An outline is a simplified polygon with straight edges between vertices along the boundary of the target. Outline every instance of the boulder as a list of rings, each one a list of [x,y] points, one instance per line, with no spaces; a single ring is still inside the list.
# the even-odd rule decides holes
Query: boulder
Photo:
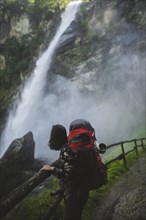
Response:
[[[25,171],[28,171],[32,169],[34,162],[34,157],[35,143],[33,139],[33,135],[32,132],[29,132],[21,138],[13,140],[12,142],[3,156],[0,161],[0,175],[1,179],[0,184],[0,195],[3,196],[8,193],[27,179],[26,174],[25,176]]]
[[[0,164],[5,164],[6,166],[10,166],[8,165],[13,164],[13,166],[16,166],[23,170],[24,170],[30,167],[34,162],[34,155],[35,143],[33,139],[33,135],[32,132],[29,132],[21,138],[17,139],[16,139],[13,141],[12,142],[5,153],[0,161]]]

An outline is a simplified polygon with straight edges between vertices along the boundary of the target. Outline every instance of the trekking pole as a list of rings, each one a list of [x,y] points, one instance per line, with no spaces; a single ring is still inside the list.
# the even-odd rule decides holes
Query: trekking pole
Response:
[[[58,193],[58,194],[54,202],[49,208],[45,215],[40,219],[42,220],[49,220],[50,218],[57,208],[59,204],[63,198],[63,192],[62,192]]]

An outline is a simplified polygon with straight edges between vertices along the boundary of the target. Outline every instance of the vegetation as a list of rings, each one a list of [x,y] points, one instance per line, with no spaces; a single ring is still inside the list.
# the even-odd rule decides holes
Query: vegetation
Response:
[[[7,220],[16,219],[16,220],[23,219],[21,220],[26,219],[35,220],[41,218],[47,210],[50,204],[54,203],[53,202],[53,198],[50,197],[50,192],[54,190],[58,187],[59,182],[56,178],[52,178],[52,188],[48,189],[47,188],[43,189],[40,193],[33,193],[34,195],[29,196],[24,199],[14,210],[12,210],[10,214],[6,216],[3,220]],[[127,172],[127,170],[123,163],[123,161],[117,161],[115,162],[114,162],[108,166],[108,180],[109,180],[108,184],[104,186],[97,190],[94,190],[90,191],[90,193],[88,201],[84,210],[83,217],[84,220],[88,220],[90,219],[90,215],[93,209],[100,201],[100,200],[113,185],[113,184],[121,178],[123,174]],[[138,159],[142,156],[143,156],[146,151],[141,148],[139,148],[138,153],[139,151],[139,156],[136,155],[134,151],[126,156],[127,166],[129,167],[133,165],[137,159]],[[63,200],[59,205],[57,209],[52,218],[53,219],[62,219],[63,217]]]
[[[12,98],[11,97],[18,85],[20,85],[22,77],[24,77],[27,73],[30,63],[34,54],[37,54],[38,45],[40,45],[40,44],[43,39],[44,35],[44,33],[40,31],[40,29],[36,31],[37,33],[33,36],[32,36],[28,34],[22,36],[19,41],[16,37],[14,37],[8,38],[6,41],[4,45],[3,54],[5,58],[5,67],[1,69],[0,70],[0,104],[1,108],[0,112],[2,117],[9,104],[9,100],[8,97]]]
[[[123,165],[123,161],[120,160],[120,161],[113,162],[113,163],[109,165],[108,170],[108,179],[109,181],[107,185],[101,187],[100,189],[91,191],[90,194],[89,199],[84,211],[83,215],[83,219],[85,220],[89,220],[90,218],[91,213],[96,206],[96,204],[98,204],[100,200],[108,191],[114,184],[116,182],[122,178],[123,174],[127,172],[127,168]],[[139,152],[139,156],[136,156],[135,152],[133,152],[127,155],[126,159],[128,168],[132,166],[135,162],[138,159],[143,155],[146,153],[146,150],[140,149]]]
[[[49,0],[51,1],[45,0],[2,0],[0,4],[1,11],[0,16],[1,16],[1,20],[6,26],[10,25],[10,20],[14,17],[18,17],[25,13],[28,15],[32,24],[32,29],[31,33],[20,36],[19,38],[14,36],[10,37],[8,35],[5,41],[0,44],[1,51],[0,62],[1,63],[0,70],[0,103],[1,109],[0,107],[1,122],[4,118],[7,110],[9,106],[13,100],[12,99],[13,95],[15,94],[18,87],[22,82],[22,78],[23,78],[28,74],[30,66],[33,60],[38,54],[40,46],[44,40],[45,31],[44,26],[46,20],[48,21],[56,16],[56,14],[60,13],[65,7],[68,4],[69,0]]]
[[[53,178],[49,183],[49,188],[44,188],[40,193],[38,193],[39,189],[35,190],[37,191],[34,190],[33,194],[25,198],[16,208],[12,210],[12,212],[2,219],[6,220],[10,220],[14,218],[16,220],[23,220],[28,219],[33,220],[40,219],[48,209],[49,208],[49,204],[51,204],[53,203],[53,199],[55,199],[50,196],[50,193],[57,189],[57,187],[59,184],[58,180],[55,178]],[[63,203],[61,202],[57,209],[57,211],[54,215],[53,219],[58,219],[60,218],[58,217],[63,215]],[[51,187],[52,185],[52,188],[50,188]]]
[[[32,29],[30,33],[19,37],[11,36],[7,33],[6,40],[2,42],[4,43],[0,43],[1,52],[0,59],[0,118],[0,130],[4,121],[3,121],[6,115],[9,105],[13,102],[13,98],[17,91],[18,86],[22,84],[22,79],[29,73],[29,69],[33,62],[34,57],[38,56],[40,45],[44,42],[45,30],[45,26],[46,22],[55,19],[53,18],[62,11],[71,0],[9,0],[1,0],[0,7],[1,11],[0,12],[0,16],[2,24],[10,29],[11,20],[13,17],[18,18],[23,14],[27,14],[29,18],[31,25]],[[84,0],[84,2],[88,2],[90,0]]]
[[[34,7],[36,7],[42,9],[47,9],[48,11],[52,11],[54,12],[59,9],[59,10],[64,8],[70,1],[71,0],[48,0],[50,1],[46,0],[2,0],[1,3],[1,4],[4,8],[15,9],[16,9],[16,8],[20,10],[20,11],[23,10],[29,11],[30,10]]]

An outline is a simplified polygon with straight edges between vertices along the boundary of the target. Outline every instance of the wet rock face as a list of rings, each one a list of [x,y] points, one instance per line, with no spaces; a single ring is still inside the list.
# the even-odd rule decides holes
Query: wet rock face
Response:
[[[25,169],[29,167],[33,164],[34,160],[34,155],[35,143],[33,139],[33,135],[32,132],[29,132],[21,138],[17,139],[14,140],[10,145],[8,149],[3,156],[0,162],[3,164],[6,164],[4,165],[9,166],[9,164],[13,164],[13,166],[18,166],[22,169]]]
[[[7,12],[5,15],[1,16],[1,25],[0,29],[1,33],[0,39],[2,44],[3,43],[8,39],[6,38],[14,36],[19,39],[22,36],[26,34],[31,33],[32,29],[31,23],[27,14],[21,14],[23,15],[16,17],[18,16],[13,16],[11,15]]]
[[[34,163],[34,157],[35,143],[34,141],[32,132],[29,132],[21,138],[17,139],[16,139],[12,142],[0,161],[0,180],[1,178],[0,185],[0,197],[2,197],[11,191],[27,179],[31,176],[27,177],[26,173],[25,175],[26,171],[31,171]]]
[[[58,53],[62,53],[69,49],[73,47],[75,42],[76,37],[79,35],[79,26],[77,22],[75,21],[73,21],[70,26],[69,26],[65,32],[61,37],[59,42],[58,47],[57,49]]]

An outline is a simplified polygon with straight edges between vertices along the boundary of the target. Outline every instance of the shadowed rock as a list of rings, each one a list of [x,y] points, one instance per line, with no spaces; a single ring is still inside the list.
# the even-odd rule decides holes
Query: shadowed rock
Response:
[[[66,51],[68,49],[74,46],[74,43],[76,38],[79,34],[79,30],[78,29],[79,27],[77,22],[75,21],[74,20],[64,33],[61,37],[59,41],[58,47],[57,49],[58,53],[62,53]]]
[[[34,155],[35,143],[33,139],[33,135],[32,132],[29,132],[21,138],[17,139],[16,139],[12,142],[3,156],[0,162],[4,163],[8,165],[12,163],[14,165],[16,165],[22,168],[23,169],[25,169],[29,167],[33,164],[34,160]]]
[[[0,195],[2,196],[6,194],[27,179],[24,171],[28,170],[32,170],[31,169],[34,163],[34,157],[35,143],[33,139],[33,135],[32,132],[29,132],[21,138],[17,139],[16,139],[12,142],[0,161],[0,175],[1,179],[0,184]]]

